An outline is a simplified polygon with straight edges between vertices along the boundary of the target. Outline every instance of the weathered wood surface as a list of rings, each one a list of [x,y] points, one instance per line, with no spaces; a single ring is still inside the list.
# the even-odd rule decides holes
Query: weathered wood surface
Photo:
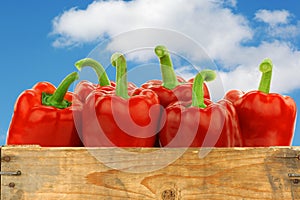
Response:
[[[300,182],[297,177],[288,177],[289,173],[300,174],[300,161],[298,157],[300,153],[300,147],[262,148],[251,148],[179,149],[138,149],[96,148],[43,148],[35,146],[24,146],[18,147],[6,146],[1,148],[1,171],[15,171],[20,170],[22,174],[18,176],[1,176],[1,200],[34,200],[63,199],[67,200],[94,199],[123,199],[150,199],[168,200],[191,199],[300,199]]]

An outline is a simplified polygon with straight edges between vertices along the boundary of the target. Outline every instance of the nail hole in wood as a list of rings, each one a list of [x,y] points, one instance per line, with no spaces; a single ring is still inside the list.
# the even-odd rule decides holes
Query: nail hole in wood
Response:
[[[10,182],[9,185],[10,188],[14,188],[15,187],[15,183],[14,182]]]

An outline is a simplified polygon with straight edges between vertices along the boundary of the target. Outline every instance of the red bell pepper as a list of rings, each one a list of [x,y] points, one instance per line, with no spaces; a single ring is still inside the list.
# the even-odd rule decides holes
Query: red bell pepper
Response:
[[[192,96],[192,81],[187,82],[181,77],[176,76],[173,67],[172,61],[169,53],[166,47],[162,46],[158,46],[154,49],[156,54],[159,58],[160,62],[160,67],[162,75],[162,80],[152,80],[148,81],[140,87],[145,88],[155,91],[159,98],[161,104],[165,109],[170,103],[178,101],[186,101],[191,100]],[[209,92],[207,87],[204,83],[204,94],[205,98],[210,98]]]
[[[124,55],[117,53],[111,57],[112,65],[116,67],[116,89],[109,93],[99,90],[95,90],[87,97],[83,112],[83,142],[85,146],[94,147],[111,147],[115,146],[122,147],[153,147],[154,145],[157,132],[158,121],[160,113],[160,105],[157,95],[152,90],[146,89],[142,89],[134,95],[128,95],[126,61]]]
[[[203,70],[195,77],[193,85],[192,102],[177,102],[169,105],[166,109],[166,120],[159,134],[159,138],[161,146],[166,147],[229,147],[242,146],[242,139],[239,127],[238,118],[233,105],[228,101],[223,99],[216,103],[214,103],[210,100],[204,98],[203,89],[203,81],[211,81],[215,79],[216,74],[210,70]]]
[[[252,91],[246,93],[238,90],[232,90],[226,93],[224,98],[231,101],[235,107],[239,117],[240,126],[244,141],[244,145],[248,147],[257,147],[280,146],[290,146],[293,138],[296,114],[296,104],[292,98],[288,96],[284,96],[274,93],[270,93],[270,88],[272,72],[272,61],[269,59],[265,59],[260,65],[260,70],[262,73],[259,89]]]
[[[56,89],[51,83],[45,82],[39,82],[32,88],[21,93],[16,102],[13,115],[8,132],[7,139],[7,144],[11,145],[28,144],[37,144],[41,146],[66,146],[73,147],[82,146],[82,144],[74,124],[73,114],[82,110],[82,103],[74,93],[67,91],[69,87],[78,77],[78,73],[74,72],[66,77]]]
[[[114,81],[110,81],[106,73],[104,68],[100,63],[95,60],[91,58],[87,58],[79,60],[75,64],[76,67],[80,72],[84,66],[85,67],[90,66],[96,73],[98,77],[98,84],[93,83],[89,81],[85,80],[80,81],[76,86],[74,91],[80,98],[82,102],[86,102],[85,101],[87,97],[92,91],[97,90],[102,90],[102,92],[106,91],[109,92],[113,90],[115,90],[116,85]],[[137,88],[133,83],[129,82],[128,84],[128,88],[129,92],[130,92]]]

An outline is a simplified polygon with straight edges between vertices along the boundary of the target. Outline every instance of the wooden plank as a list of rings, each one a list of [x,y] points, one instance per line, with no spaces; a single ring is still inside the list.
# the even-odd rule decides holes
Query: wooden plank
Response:
[[[23,173],[19,176],[1,176],[1,199],[6,200],[11,199],[15,200],[56,199],[74,200],[87,199],[134,199],[138,200],[143,199],[175,200],[188,199],[300,199],[300,183],[296,177],[289,177],[288,173],[300,174],[300,162],[298,158],[300,147],[268,148],[216,148],[212,149],[206,148],[199,149],[195,148],[186,149],[182,148],[166,149],[129,149],[107,148],[43,148],[35,146],[6,146],[1,148],[1,171],[15,171],[19,170]]]

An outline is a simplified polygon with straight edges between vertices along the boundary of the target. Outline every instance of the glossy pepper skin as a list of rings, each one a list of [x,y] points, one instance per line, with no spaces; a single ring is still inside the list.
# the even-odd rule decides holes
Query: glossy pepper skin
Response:
[[[202,72],[198,73],[193,84],[193,97],[192,102],[177,102],[168,106],[166,109],[166,121],[165,121],[162,129],[159,134],[159,138],[161,146],[166,147],[238,147],[243,145],[243,142],[239,126],[237,115],[233,106],[228,100],[221,100],[216,103],[204,98],[202,85],[204,80],[209,82],[215,78],[215,74],[210,70],[203,70]]]
[[[39,82],[32,88],[21,93],[16,102],[13,115],[8,132],[7,139],[7,145],[36,144],[45,147],[75,147],[82,146],[82,144],[74,124],[73,114],[82,110],[82,103],[74,93],[67,91],[70,84],[78,78],[78,74],[75,72],[70,74],[65,78],[57,89],[50,82]]]
[[[155,52],[158,57],[160,61],[160,65],[162,76],[162,80],[149,80],[140,87],[153,90],[158,96],[161,104],[165,109],[168,105],[177,101],[190,101],[192,97],[192,92],[193,78],[187,82],[182,77],[176,76],[170,56],[170,55],[166,47],[160,45],[155,48]],[[204,84],[204,92],[205,98],[211,98],[206,84]]]
[[[92,91],[96,90],[100,90],[103,92],[110,92],[114,90],[115,90],[116,84],[114,81],[110,81],[106,73],[104,68],[100,63],[95,60],[91,58],[85,58],[80,60],[75,63],[76,68],[80,71],[85,67],[89,66],[90,67],[96,72],[98,79],[98,83],[93,83],[89,81],[85,80],[80,81],[76,86],[74,91],[79,97],[82,102],[86,102],[85,101],[87,97]],[[128,91],[131,92],[135,89],[137,88],[137,86],[129,81],[128,86]]]
[[[281,146],[290,146],[293,138],[296,114],[296,104],[292,98],[287,96],[283,96],[275,93],[269,93],[272,70],[272,63],[270,59],[265,59],[260,66],[260,71],[263,73],[259,88],[258,90],[251,91],[246,93],[238,90],[232,90],[227,93],[224,98],[232,102],[238,114],[239,118],[240,126],[244,141],[244,145],[247,147],[258,147]]]
[[[152,91],[147,89],[139,90],[139,92],[132,96],[128,95],[128,91],[126,73],[126,62],[125,58],[122,54],[116,53],[112,56],[112,64],[117,68],[116,89],[109,93],[98,90],[93,91],[87,98],[83,112],[83,142],[85,146],[92,147],[153,147],[154,145],[157,132],[158,121],[160,113],[160,107],[157,95]]]

